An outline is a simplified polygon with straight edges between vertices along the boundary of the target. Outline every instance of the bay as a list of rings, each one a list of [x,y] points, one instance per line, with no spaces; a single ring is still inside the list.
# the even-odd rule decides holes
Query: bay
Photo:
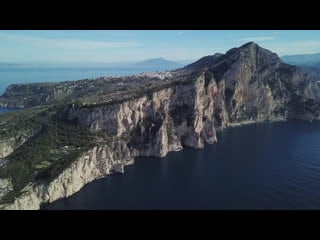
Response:
[[[79,192],[68,198],[59,200],[41,208],[50,210],[57,209],[180,209],[320,209],[320,122],[289,121],[286,122],[262,123],[230,128],[218,133],[218,143],[205,146],[204,150],[186,149],[179,152],[171,152],[164,158],[137,158],[134,165],[126,167],[124,175],[111,175],[93,182],[83,187]]]

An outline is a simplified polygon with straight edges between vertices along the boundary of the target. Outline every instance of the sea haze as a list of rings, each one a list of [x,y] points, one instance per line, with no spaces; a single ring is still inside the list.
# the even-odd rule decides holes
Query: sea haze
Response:
[[[4,93],[6,88],[11,84],[23,84],[27,83],[48,82],[59,82],[63,81],[76,80],[99,77],[104,76],[118,76],[135,74],[145,72],[149,72],[166,70],[168,67],[148,68],[48,68],[40,67],[42,68],[24,67],[12,67],[8,68],[0,67],[0,96]]]
[[[204,150],[185,149],[179,152],[171,152],[164,159],[154,158],[137,158],[134,165],[126,167],[124,175],[111,175],[86,185],[82,190],[69,198],[59,200],[44,209],[320,209],[320,122],[290,121],[248,125],[241,127],[230,128],[218,133],[218,144],[206,145]]]

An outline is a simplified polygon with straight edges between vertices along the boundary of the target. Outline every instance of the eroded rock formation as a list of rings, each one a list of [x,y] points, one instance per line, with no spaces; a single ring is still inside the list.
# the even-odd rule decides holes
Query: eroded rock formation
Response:
[[[48,203],[63,197],[67,197],[80,190],[82,186],[113,171],[123,172],[123,167],[133,163],[133,158],[137,156],[147,156],[164,157],[168,152],[177,150],[184,146],[196,148],[203,148],[205,142],[212,143],[217,141],[216,130],[225,128],[232,124],[259,121],[283,120],[295,118],[306,119],[319,119],[320,108],[319,97],[319,87],[316,79],[299,68],[283,63],[276,54],[260,47],[254,43],[248,43],[239,48],[230,49],[226,54],[219,54],[205,57],[196,62],[163,77],[157,72],[160,83],[156,83],[154,75],[152,80],[157,84],[155,88],[150,87],[145,94],[132,94],[123,100],[104,103],[103,100],[88,104],[68,103],[56,114],[62,121],[71,122],[77,125],[87,128],[92,132],[105,132],[112,136],[112,140],[108,145],[96,146],[82,155],[63,171],[53,181],[46,183],[31,182],[23,191],[24,193],[13,202],[1,206],[6,209],[38,209],[41,203]],[[5,146],[2,154],[6,155],[12,151],[10,146]],[[178,83],[172,84],[177,76],[183,78]],[[5,105],[5,94],[1,101]],[[14,105],[10,96],[10,104]]]

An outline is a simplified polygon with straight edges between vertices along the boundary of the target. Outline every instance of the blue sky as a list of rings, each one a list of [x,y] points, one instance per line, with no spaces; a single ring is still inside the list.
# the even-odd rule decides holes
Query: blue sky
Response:
[[[13,63],[98,63],[127,62],[144,60],[150,58],[162,57],[171,60],[195,60],[206,55],[211,55],[217,52],[224,52],[233,47],[237,47],[248,41],[254,41],[260,45],[273,51],[281,55],[311,53],[320,52],[320,31],[265,30],[261,31],[245,30],[227,30],[223,31],[211,30],[204,31],[200,30],[144,30],[134,31],[130,30],[126,31],[94,31],[90,30],[82,31],[73,31],[69,30],[59,31],[46,30],[26,31],[17,30],[13,31],[0,30],[0,62]]]

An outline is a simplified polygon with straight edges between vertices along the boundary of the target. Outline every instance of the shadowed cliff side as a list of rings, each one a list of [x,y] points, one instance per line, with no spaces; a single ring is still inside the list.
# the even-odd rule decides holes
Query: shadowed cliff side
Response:
[[[38,209],[41,203],[47,203],[77,192],[83,185],[113,172],[123,172],[125,166],[132,163],[135,156],[150,156],[163,157],[170,151],[175,151],[184,147],[203,148],[205,142],[212,143],[217,141],[216,130],[225,128],[232,124],[260,121],[283,120],[296,118],[310,120],[319,118],[320,109],[319,90],[316,77],[295,66],[283,63],[277,55],[251,42],[238,48],[234,48],[225,53],[205,57],[181,69],[169,72],[148,73],[116,78],[101,78],[60,83],[19,85],[10,86],[0,100],[1,106],[25,107],[25,110],[0,116],[0,157],[0,198],[4,209]],[[25,122],[20,116],[29,116]]]

